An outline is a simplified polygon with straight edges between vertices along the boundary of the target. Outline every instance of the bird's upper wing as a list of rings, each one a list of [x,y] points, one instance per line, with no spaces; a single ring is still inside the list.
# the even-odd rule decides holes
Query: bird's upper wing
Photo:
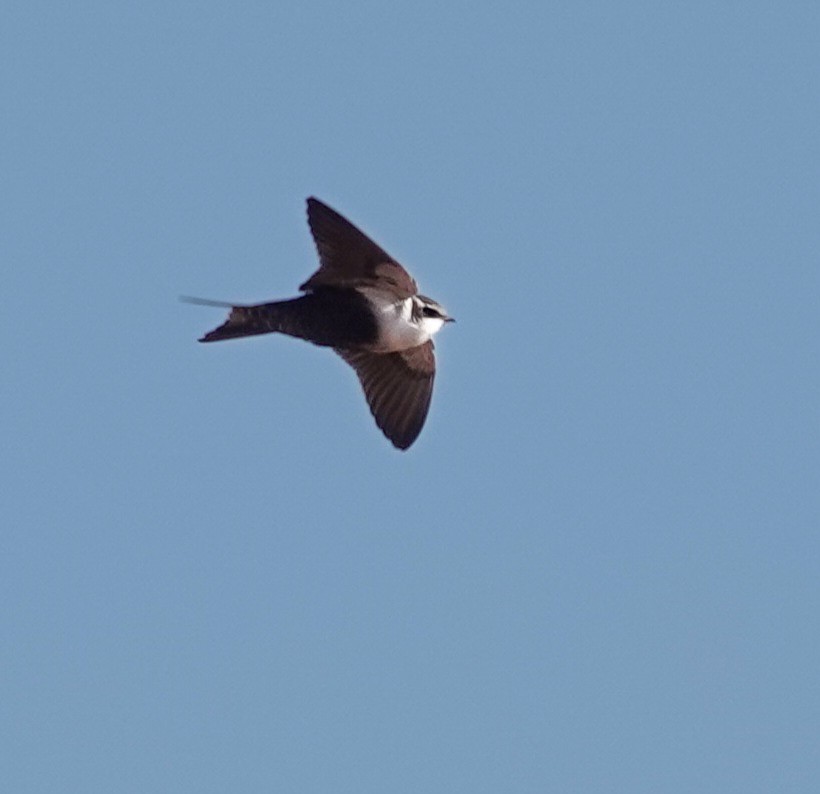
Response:
[[[382,354],[341,349],[335,350],[357,373],[373,416],[378,426],[389,440],[399,449],[407,449],[417,438],[425,422],[431,399],[435,374],[435,360],[432,340],[420,346],[403,351]]]
[[[394,295],[398,299],[405,299],[417,293],[417,284],[400,264],[362,232],[337,212],[317,199],[312,197],[307,200],[308,221],[319,254],[320,268],[299,288],[305,292],[322,286],[351,287],[367,286],[384,290]]]

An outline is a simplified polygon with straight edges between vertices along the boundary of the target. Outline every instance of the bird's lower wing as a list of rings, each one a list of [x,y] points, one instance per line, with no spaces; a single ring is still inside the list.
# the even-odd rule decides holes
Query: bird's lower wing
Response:
[[[403,351],[382,354],[341,349],[335,350],[357,373],[373,416],[378,426],[389,440],[399,449],[407,449],[417,438],[425,422],[431,399],[435,374],[435,361],[432,342],[428,341],[421,346]]]

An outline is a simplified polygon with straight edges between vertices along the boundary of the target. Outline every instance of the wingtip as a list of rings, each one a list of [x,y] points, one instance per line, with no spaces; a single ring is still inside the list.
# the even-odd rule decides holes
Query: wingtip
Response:
[[[404,452],[408,450],[412,445],[417,438],[408,439],[395,439],[388,437],[392,445],[398,450]]]

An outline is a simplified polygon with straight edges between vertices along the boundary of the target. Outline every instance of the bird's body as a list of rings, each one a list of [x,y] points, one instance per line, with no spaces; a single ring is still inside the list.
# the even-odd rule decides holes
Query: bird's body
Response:
[[[269,333],[282,333],[333,349],[356,370],[377,424],[396,447],[406,449],[416,439],[424,423],[430,403],[435,372],[432,336],[451,319],[437,302],[418,294],[416,284],[403,267],[346,219],[313,197],[308,202],[308,220],[320,255],[321,267],[300,288],[306,294],[294,299],[251,305],[232,305],[227,322],[200,338],[205,342]]]

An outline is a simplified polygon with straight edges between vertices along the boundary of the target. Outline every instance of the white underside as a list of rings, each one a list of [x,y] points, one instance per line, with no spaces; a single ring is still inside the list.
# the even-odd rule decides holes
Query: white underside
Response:
[[[374,352],[391,352],[409,349],[425,343],[444,326],[444,321],[440,318],[421,317],[418,323],[412,321],[413,297],[397,302],[387,301],[382,293],[368,290],[366,294],[378,318],[379,326],[379,341],[372,348]]]

